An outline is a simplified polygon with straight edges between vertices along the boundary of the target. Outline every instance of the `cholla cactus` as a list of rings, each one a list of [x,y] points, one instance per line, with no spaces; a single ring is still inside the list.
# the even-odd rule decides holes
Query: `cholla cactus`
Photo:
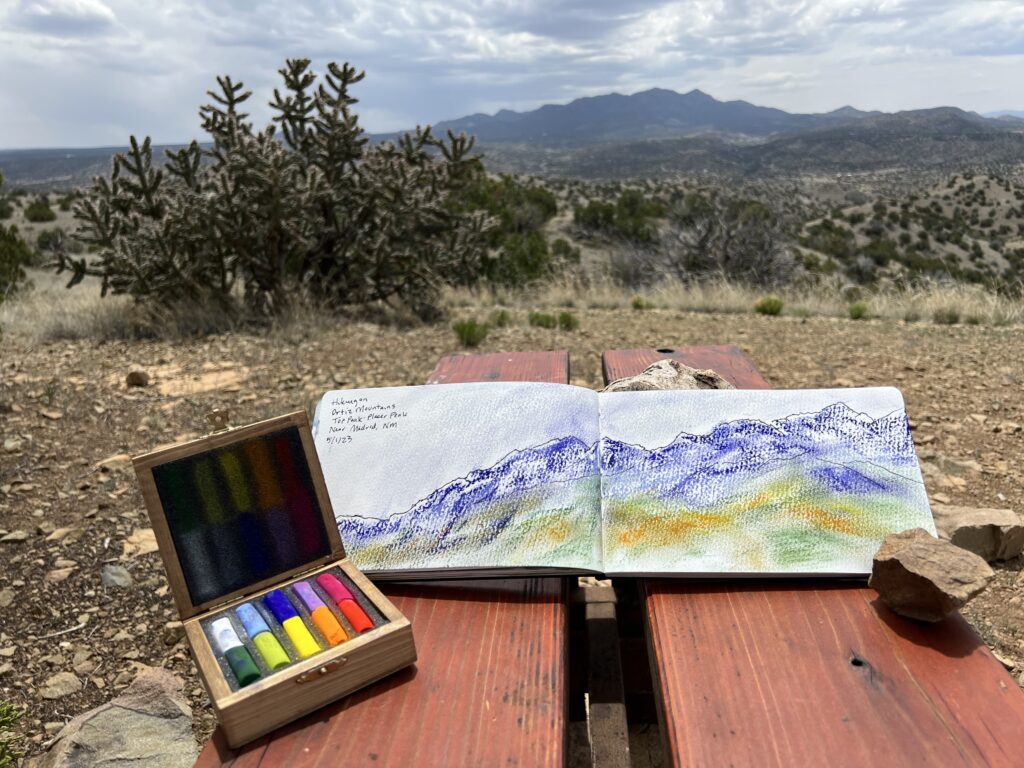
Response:
[[[72,270],[71,286],[88,274],[100,276],[106,292],[169,304],[184,300],[231,305],[238,286],[249,309],[271,315],[287,304],[291,292],[300,287],[335,305],[402,300],[424,317],[435,312],[439,288],[446,283],[471,282],[480,276],[491,221],[485,214],[450,205],[450,197],[484,173],[479,158],[472,154],[473,140],[462,135],[437,139],[427,127],[401,137],[398,142],[369,146],[352,108],[356,101],[348,90],[365,75],[346,64],[331,64],[321,81],[309,68],[309,61],[299,58],[280,70],[284,83],[271,102],[282,139],[273,125],[257,131],[241,108],[252,93],[228,77],[218,77],[219,91],[209,93],[214,102],[201,108],[202,126],[212,139],[212,146],[191,145],[168,155],[164,169],[154,168],[149,137],[140,144],[133,136],[129,153],[115,156],[110,181],[97,177],[89,194],[74,207],[81,228],[78,238],[99,252],[93,261],[60,255],[58,270]]]

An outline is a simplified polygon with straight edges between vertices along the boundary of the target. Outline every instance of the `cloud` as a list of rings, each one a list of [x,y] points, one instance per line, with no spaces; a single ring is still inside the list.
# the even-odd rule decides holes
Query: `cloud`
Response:
[[[244,4],[225,0],[0,0],[0,105],[16,105],[17,119],[0,117],[0,146],[124,143],[129,131],[167,141],[187,140],[198,132],[197,110],[218,74],[230,74],[255,91],[251,111],[258,122],[270,118],[266,105],[286,57],[309,57],[321,73],[329,60],[350,61],[369,73],[356,90],[364,123],[370,130],[385,131],[503,107],[522,109],[610,91],[631,92],[658,85],[683,91],[698,87],[719,98],[742,98],[795,111],[826,111],[850,102],[863,108],[902,109],[949,103],[980,111],[1024,105],[1024,80],[1010,77],[1024,59],[1024,7],[1007,0],[641,0],[502,1],[498,0],[252,0]]]
[[[27,31],[60,37],[85,36],[93,36],[105,33],[113,28],[116,20],[113,11],[100,0],[21,0],[10,13],[9,17],[13,25]]]

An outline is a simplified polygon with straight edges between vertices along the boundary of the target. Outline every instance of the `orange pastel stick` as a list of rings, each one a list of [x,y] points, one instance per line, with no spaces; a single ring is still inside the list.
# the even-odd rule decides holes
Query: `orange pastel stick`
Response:
[[[320,606],[311,612],[310,617],[328,643],[332,646],[337,645],[349,639],[348,635],[336,618],[326,606]]]

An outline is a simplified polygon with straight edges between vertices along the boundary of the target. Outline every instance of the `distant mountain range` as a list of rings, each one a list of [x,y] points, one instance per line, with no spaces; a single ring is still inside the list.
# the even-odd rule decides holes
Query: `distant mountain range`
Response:
[[[577,99],[567,104],[551,104],[526,112],[502,110],[493,115],[477,114],[434,124],[438,135],[448,130],[475,135],[491,169],[583,177],[638,177],[697,172],[751,176],[857,172],[899,168],[983,168],[1024,162],[1024,112],[1002,112],[984,116],[952,107],[886,113],[863,111],[849,106],[821,114],[796,114],[743,101],[720,101],[697,89],[684,93],[657,88],[630,95],[610,94]],[[0,151],[0,164],[12,187],[72,187],[88,183],[92,176],[109,172],[109,156],[117,148]],[[376,141],[394,139],[397,133],[370,135]],[[154,157],[162,155],[167,147],[154,147]]]

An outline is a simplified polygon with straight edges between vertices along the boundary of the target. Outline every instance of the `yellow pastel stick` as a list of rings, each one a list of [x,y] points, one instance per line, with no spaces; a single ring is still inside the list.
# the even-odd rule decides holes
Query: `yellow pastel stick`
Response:
[[[288,665],[290,661],[286,653],[274,635],[269,630],[258,634],[252,638],[253,642],[269,668],[275,670]]]
[[[295,616],[284,621],[282,625],[300,657],[306,658],[320,652],[320,648],[304,623],[301,617]]]

